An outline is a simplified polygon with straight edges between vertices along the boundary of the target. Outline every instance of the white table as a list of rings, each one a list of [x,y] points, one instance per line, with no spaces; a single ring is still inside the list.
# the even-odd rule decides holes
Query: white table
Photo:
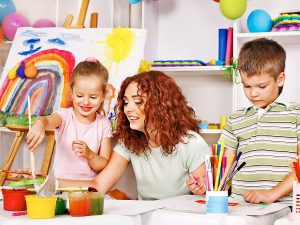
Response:
[[[15,217],[13,217],[9,211],[4,211],[2,202],[0,199],[0,225],[25,225],[29,224],[40,225],[48,224],[69,225],[93,224],[97,225],[101,224],[114,225],[174,225],[190,224],[188,225],[273,225],[275,221],[289,214],[291,210],[287,207],[275,212],[259,216],[232,215],[233,211],[232,209],[228,215],[205,215],[202,205],[196,204],[196,208],[193,208],[194,211],[181,211],[189,208],[191,204],[195,205],[193,200],[200,198],[196,196],[180,196],[172,199],[157,201],[137,201],[113,200],[105,199],[104,206],[104,214],[99,216],[76,217],[72,217],[68,215],[57,216],[51,219],[29,219],[27,215]],[[287,225],[285,224],[277,224],[280,225]],[[166,206],[167,208],[162,208]]]
[[[227,215],[223,216],[215,215],[207,215],[203,214],[187,213],[172,211],[165,209],[156,210],[151,212],[145,213],[142,216],[142,225],[163,225],[167,224],[178,225],[186,224],[191,225],[273,225],[276,220],[287,215],[291,211],[287,208],[280,211],[261,216],[247,216]]]
[[[288,218],[288,216],[286,216],[284,217],[279,219],[275,221],[274,225],[300,225],[300,220],[295,220],[293,221]]]
[[[113,200],[105,200],[104,213],[103,215],[95,216],[78,217],[74,217],[67,215],[55,216],[55,218],[47,219],[31,219],[26,215],[14,217],[15,216],[11,216],[11,212],[3,210],[3,204],[0,199],[0,225],[45,225],[49,224],[54,225],[52,224],[59,225],[80,225],[84,224],[93,225],[105,225],[103,224],[112,225],[141,225],[141,215],[127,216],[113,213],[124,208],[124,204],[118,204],[118,202]]]

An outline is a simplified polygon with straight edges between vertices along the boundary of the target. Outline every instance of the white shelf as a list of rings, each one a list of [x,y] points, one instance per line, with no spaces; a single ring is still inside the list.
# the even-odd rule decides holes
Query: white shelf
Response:
[[[200,133],[207,134],[221,134],[222,132],[222,130],[220,129],[203,129],[203,131],[202,129]]]
[[[256,38],[260,38],[264,37],[272,39],[280,43],[281,44],[300,44],[300,31],[286,31],[284,32],[267,32],[247,33],[237,33],[237,37],[238,41],[242,42],[246,42],[252,40]]]
[[[204,75],[226,75],[227,71],[225,71],[225,68],[227,67],[219,66],[181,66],[183,67],[175,66],[163,66],[159,67],[152,67],[153,70],[157,70],[162,71],[168,73],[173,73],[171,74],[175,76],[186,75],[197,75],[195,76]]]

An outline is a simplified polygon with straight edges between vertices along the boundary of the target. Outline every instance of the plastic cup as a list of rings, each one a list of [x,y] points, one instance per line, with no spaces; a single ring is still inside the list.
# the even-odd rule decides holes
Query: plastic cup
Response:
[[[26,199],[27,211],[28,217],[34,219],[43,219],[52,218],[55,216],[56,202],[57,198],[55,197],[38,197],[35,195],[26,195],[25,198]]]
[[[89,195],[89,193],[81,192],[72,192],[70,193],[69,194],[69,201],[70,215],[73,216],[77,217],[84,216],[88,216],[90,215],[91,201],[90,201],[91,199]]]
[[[206,214],[218,214],[223,215],[228,214],[228,192],[226,191],[207,191],[206,194]]]
[[[91,204],[91,215],[101,215],[103,214],[104,204],[104,195],[102,193],[98,192],[90,192]]]
[[[64,198],[58,197],[56,201],[56,204],[55,215],[61,215],[65,214],[66,210],[66,200]]]
[[[22,211],[26,210],[26,206],[25,195],[28,195],[29,193],[30,192],[26,189],[2,189],[3,201],[3,209],[9,211]]]

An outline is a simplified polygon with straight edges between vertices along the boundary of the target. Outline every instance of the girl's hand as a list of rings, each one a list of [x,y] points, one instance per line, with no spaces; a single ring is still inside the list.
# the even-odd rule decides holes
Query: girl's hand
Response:
[[[200,195],[205,193],[206,191],[205,179],[204,178],[199,176],[191,175],[187,181],[186,182],[187,185],[190,191],[195,195]]]
[[[78,156],[83,157],[87,159],[89,159],[91,156],[92,152],[89,148],[85,142],[78,140],[72,142],[72,149],[75,153]]]
[[[33,151],[40,145],[43,140],[45,136],[45,127],[43,123],[43,122],[38,119],[37,119],[34,124],[28,132],[26,137],[27,139],[27,143],[30,151]]]
[[[275,201],[272,198],[273,194],[272,196],[271,190],[250,190],[252,191],[245,192],[244,195],[244,200],[250,203],[272,203]]]

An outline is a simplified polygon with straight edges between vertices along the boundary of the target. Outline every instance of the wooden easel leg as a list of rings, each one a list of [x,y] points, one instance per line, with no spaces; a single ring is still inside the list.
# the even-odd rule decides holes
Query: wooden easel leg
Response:
[[[97,28],[98,26],[98,13],[95,12],[91,14],[90,21],[90,28]]]
[[[46,176],[48,174],[50,166],[50,164],[54,150],[55,143],[55,139],[54,134],[49,134],[44,156],[43,161],[41,168],[41,171],[42,175]]]
[[[78,18],[77,23],[78,26],[84,26],[84,22],[85,20],[88,7],[89,3],[89,0],[82,0],[82,2]]]
[[[10,170],[12,164],[18,151],[22,140],[25,133],[23,132],[17,131],[14,139],[9,151],[9,153],[4,164],[2,168],[4,170]],[[7,174],[3,172],[0,172],[0,185],[1,187],[4,183]]]

